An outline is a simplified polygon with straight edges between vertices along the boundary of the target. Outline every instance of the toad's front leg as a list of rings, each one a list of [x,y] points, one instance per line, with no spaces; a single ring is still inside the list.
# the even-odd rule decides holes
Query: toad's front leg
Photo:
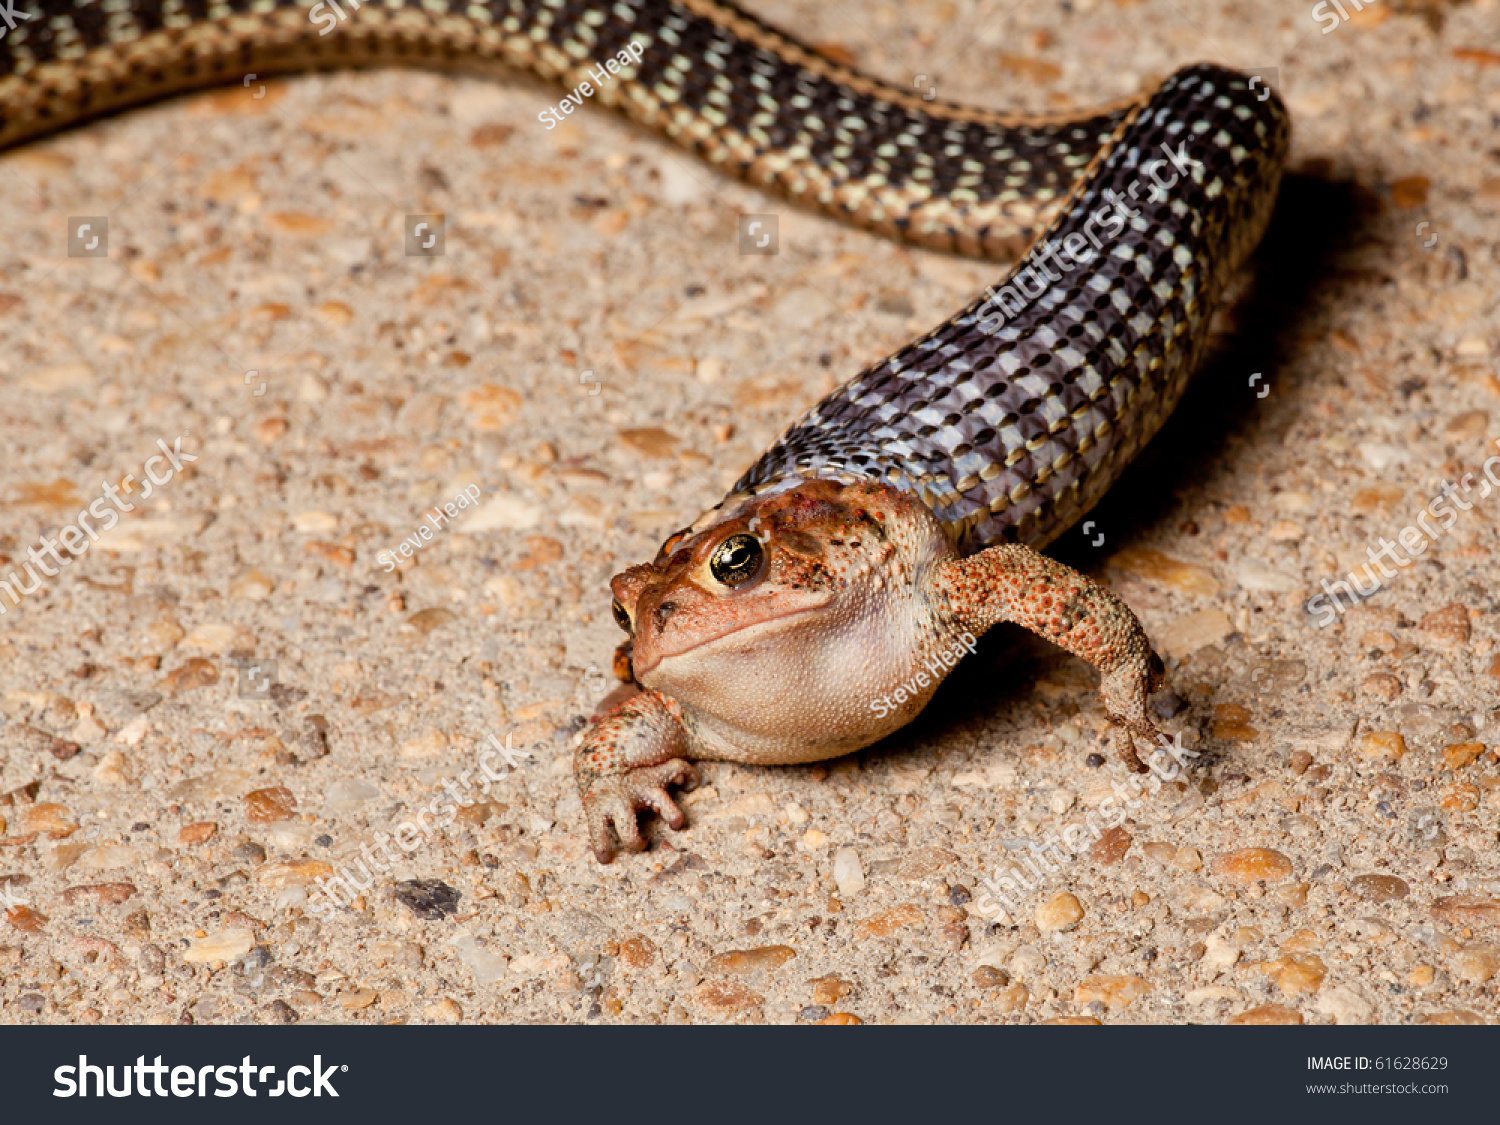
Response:
[[[680,706],[658,692],[645,690],[621,702],[594,724],[575,751],[574,770],[586,816],[593,850],[600,863],[611,863],[618,845],[632,851],[642,851],[646,845],[637,823],[636,810],[651,807],[675,830],[683,827],[686,817],[665,790],[668,784],[696,783],[699,774],[683,756],[690,749],[690,740]]]
[[[1003,621],[1014,622],[1097,666],[1101,674],[1101,691],[1110,720],[1120,729],[1119,755],[1133,771],[1146,772],[1130,735],[1139,735],[1152,744],[1161,736],[1146,714],[1147,699],[1161,684],[1165,671],[1136,616],[1120,598],[1086,576],[1030,548],[1017,545],[999,545],[962,559],[950,559],[938,567],[934,576],[935,589],[961,624],[977,633]]]

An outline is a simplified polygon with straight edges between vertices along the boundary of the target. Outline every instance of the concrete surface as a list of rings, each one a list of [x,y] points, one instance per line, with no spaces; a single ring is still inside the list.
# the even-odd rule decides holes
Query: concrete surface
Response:
[[[1010,4],[776,1],[756,10],[892,80],[986,105],[1061,109],[1114,98],[1199,58],[1276,70],[1296,120],[1292,174],[1263,256],[1191,401],[1061,555],[1111,581],[1171,658],[1167,725],[1197,757],[1168,782],[1139,791],[1105,750],[1091,671],[1015,634],[992,637],[900,738],[824,768],[707,767],[685,831],[603,869],[588,856],[568,744],[601,695],[616,640],[603,582],[711,503],[798,409],[961,305],[997,272],[845,230],[733,184],[601,111],[546,131],[536,116],[559,95],[543,86],[392,72],[314,77],[174,101],[0,157],[0,317],[1,553],[16,561],[175,438],[195,457],[68,568],[0,619],[0,888],[0,1020],[32,1022],[434,1021],[1313,1022],[1495,1021],[1500,634],[1494,570],[1500,497],[1478,498],[1367,601],[1319,629],[1303,604],[1411,524],[1443,482],[1478,473],[1499,434],[1500,3],[1380,3],[1324,32],[1310,5]],[[348,908],[329,909],[316,884],[347,870],[507,737],[516,763],[451,825],[402,835],[410,845]],[[980,914],[982,884],[1074,825],[1075,858],[1047,850],[1045,879],[1013,896],[1014,915]],[[67,257],[68,217],[108,217],[108,258]],[[385,560],[440,503],[478,494],[451,528],[442,518],[399,570]],[[446,215],[442,258],[407,257],[405,215]],[[779,216],[778,255],[738,254],[739,214]]]

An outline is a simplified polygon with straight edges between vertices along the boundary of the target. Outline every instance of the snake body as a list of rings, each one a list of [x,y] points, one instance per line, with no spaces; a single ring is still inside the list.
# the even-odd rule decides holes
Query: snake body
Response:
[[[1007,540],[1043,546],[1094,504],[1174,408],[1201,356],[1211,317],[1229,278],[1256,244],[1269,218],[1288,146],[1289,118],[1275,93],[1230,70],[1205,64],[1179,71],[1145,95],[1089,114],[1011,115],[944,104],[866,77],[725,3],[704,0],[383,0],[379,3],[297,0],[33,0],[18,7],[32,15],[0,39],[0,149],[172,93],[299,69],[400,64],[483,72],[517,67],[571,87],[627,46],[638,60],[597,92],[597,99],[671,138],[725,171],[851,223],[926,247],[1004,260],[1031,246],[1001,284],[923,337],[855,377],[800,418],[745,475],[717,512],[745,497],[815,478],[881,481],[920,496],[964,552]],[[344,19],[325,22],[329,2]]]

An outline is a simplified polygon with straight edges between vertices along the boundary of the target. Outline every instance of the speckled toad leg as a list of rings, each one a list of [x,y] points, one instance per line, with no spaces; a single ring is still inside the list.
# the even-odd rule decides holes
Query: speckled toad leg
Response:
[[[1138,773],[1147,770],[1136,753],[1131,733],[1155,743],[1160,734],[1145,712],[1148,698],[1161,684],[1165,671],[1136,616],[1121,599],[1091,579],[1030,548],[1017,545],[999,545],[965,558],[943,562],[934,577],[936,588],[960,624],[977,634],[1002,621],[1014,622],[1090,662],[1102,672],[1101,691],[1110,720],[1120,728],[1119,753],[1125,764]]]
[[[696,783],[698,772],[681,756],[689,750],[690,740],[680,707],[670,698],[646,689],[620,703],[592,727],[575,752],[574,771],[585,810],[593,850],[600,863],[609,864],[615,856],[615,836],[622,847],[635,852],[646,847],[637,822],[636,809],[651,807],[675,830],[683,827],[686,817],[664,789],[667,784]]]

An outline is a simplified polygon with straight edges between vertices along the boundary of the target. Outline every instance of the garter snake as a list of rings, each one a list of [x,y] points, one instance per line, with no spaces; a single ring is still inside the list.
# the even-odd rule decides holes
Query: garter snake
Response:
[[[929,333],[864,371],[807,412],[743,477],[730,499],[812,478],[880,481],[919,495],[965,552],[1004,540],[1043,546],[1094,504],[1175,406],[1199,358],[1224,283],[1258,241],[1274,201],[1289,139],[1288,115],[1274,92],[1230,70],[1204,64],[1182,70],[1135,98],[1088,114],[1013,115],[945,104],[862,75],[719,0],[389,0],[361,5],[349,0],[39,0],[0,42],[0,148],[165,95],[259,75],[313,68],[407,64],[470,72],[520,67],[570,87],[625,48],[631,61],[596,97],[734,175],[854,224],[926,247],[1002,259],[1031,248],[1002,283]]]

